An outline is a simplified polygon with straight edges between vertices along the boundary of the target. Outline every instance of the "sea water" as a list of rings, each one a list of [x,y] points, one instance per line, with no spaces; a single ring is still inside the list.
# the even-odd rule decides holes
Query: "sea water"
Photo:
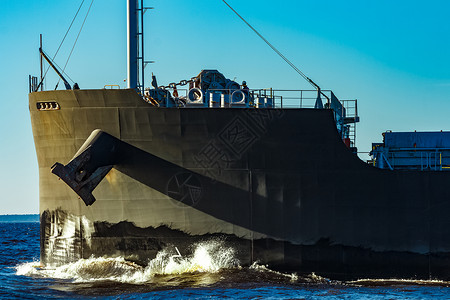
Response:
[[[294,273],[280,273],[256,263],[251,266],[241,266],[235,256],[234,249],[228,248],[219,240],[211,240],[191,246],[195,249],[192,256],[182,257],[173,249],[164,249],[145,266],[140,266],[120,258],[93,257],[51,269],[42,268],[39,259],[39,225],[36,215],[34,223],[29,217],[0,218],[0,262],[1,266],[0,279],[0,297],[6,299],[27,299],[48,298],[71,299],[84,298],[109,299],[143,299],[154,298],[159,299],[180,298],[193,299],[216,298],[254,299],[349,299],[450,299],[450,282],[402,280],[391,279],[379,280],[362,279],[354,282],[345,282],[333,281],[314,274],[300,276]]]

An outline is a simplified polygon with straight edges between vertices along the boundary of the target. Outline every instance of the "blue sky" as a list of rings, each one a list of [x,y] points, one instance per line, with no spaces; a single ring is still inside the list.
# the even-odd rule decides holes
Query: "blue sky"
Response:
[[[450,130],[450,23],[448,19],[450,1],[368,1],[358,0],[336,1],[317,1],[287,0],[283,1],[229,0],[230,4],[301,70],[324,89],[332,89],[339,98],[358,99],[360,122],[357,128],[357,145],[360,151],[369,151],[372,142],[381,142],[381,132],[388,130],[403,131]],[[239,81],[246,80],[251,88],[310,89],[309,85],[287,65],[231,12],[221,0],[147,0],[145,4],[156,8],[146,13],[146,59],[157,61],[147,68],[147,79],[152,71],[157,75],[159,84],[165,84],[194,76],[207,67],[217,69],[227,77]],[[39,74],[39,33],[44,34],[44,51],[53,56],[82,0],[52,1],[10,1],[0,0],[1,71],[0,76],[1,114],[0,181],[1,201],[0,214],[25,213],[38,213],[38,170],[28,110],[28,74]],[[101,88],[106,84],[119,84],[123,86],[126,75],[126,0],[96,0],[65,71],[83,88]],[[56,59],[57,65],[64,65],[91,0],[85,0],[84,8]],[[58,80],[50,70],[45,87],[52,90]]]

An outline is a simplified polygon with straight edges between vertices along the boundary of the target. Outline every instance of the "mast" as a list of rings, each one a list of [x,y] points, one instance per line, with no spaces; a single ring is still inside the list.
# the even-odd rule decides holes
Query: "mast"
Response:
[[[144,0],[140,0],[140,8],[138,9],[140,13],[140,27],[138,24],[138,35],[140,42],[141,49],[140,54],[140,56],[138,52],[138,61],[140,61],[141,69],[140,68],[141,81],[139,85],[139,87],[141,91],[141,95],[144,95],[145,86],[144,85],[144,67],[145,69],[144,62],[144,32],[143,34],[144,26],[144,14],[145,12],[143,4]]]
[[[127,54],[128,58],[127,63],[127,87],[130,88],[137,89],[138,85],[138,38],[137,34],[138,28],[137,12],[138,6],[138,0],[127,0],[127,41],[128,39],[127,48]]]
[[[43,81],[43,57],[44,56],[40,55],[40,82],[42,83]],[[40,34],[40,49],[42,49],[42,34]],[[43,85],[44,84],[40,84],[40,88],[42,92],[43,90]]]

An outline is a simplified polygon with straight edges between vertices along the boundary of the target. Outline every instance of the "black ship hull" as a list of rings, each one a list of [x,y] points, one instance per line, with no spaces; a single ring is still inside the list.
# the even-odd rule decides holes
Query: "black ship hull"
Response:
[[[139,98],[134,90],[68,91],[30,93],[30,109],[40,171],[41,259],[44,264],[56,265],[91,256],[120,256],[144,264],[164,247],[177,247],[183,255],[188,254],[193,243],[209,239],[222,239],[236,250],[237,257],[244,266],[256,261],[279,270],[316,273],[334,278],[389,277],[450,279],[450,221],[447,214],[450,209],[450,191],[445,187],[450,180],[449,172],[394,171],[377,169],[359,160],[343,143],[336,129],[332,111],[323,109],[293,109],[153,108]],[[92,192],[95,201],[85,204],[71,188],[52,174],[50,169],[56,161],[66,164],[77,159],[88,147],[92,152],[84,162],[91,163],[97,155],[106,161],[91,168],[110,167],[110,171]],[[55,109],[41,110],[43,102],[56,102]],[[101,152],[103,144],[116,153],[110,157]],[[101,138],[87,139],[97,135],[104,137],[107,142],[98,142]]]

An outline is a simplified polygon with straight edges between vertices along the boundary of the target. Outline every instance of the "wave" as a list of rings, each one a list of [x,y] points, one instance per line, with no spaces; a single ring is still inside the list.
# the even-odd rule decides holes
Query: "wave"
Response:
[[[312,273],[308,275],[299,275],[295,273],[284,273],[273,270],[266,266],[255,262],[250,266],[243,268],[235,257],[235,249],[225,246],[225,242],[218,240],[213,240],[193,245],[193,255],[182,257],[175,246],[161,250],[145,267],[126,260],[122,257],[111,258],[99,257],[92,257],[88,259],[83,259],[54,268],[43,268],[39,261],[24,263],[16,266],[16,275],[45,278],[58,279],[79,284],[89,283],[114,282],[124,284],[140,285],[150,283],[154,286],[163,288],[172,286],[211,286],[218,283],[224,285],[230,284],[265,283],[281,284],[285,285],[312,284],[359,286],[396,286],[400,285],[433,286],[450,286],[450,282],[435,280],[376,279],[362,279],[345,282],[332,281],[328,279]]]
[[[80,288],[88,284],[101,285],[106,282],[143,286],[159,289],[174,287],[216,286],[241,285],[268,283],[287,285],[309,283],[326,283],[330,281],[314,274],[299,276],[295,273],[288,274],[272,270],[267,267],[256,262],[249,267],[242,267],[236,257],[234,249],[225,245],[222,240],[213,240],[192,245],[194,250],[190,256],[181,256],[176,247],[172,247],[159,251],[155,258],[149,261],[145,267],[126,260],[122,257],[110,258],[100,257],[92,257],[88,259],[83,259],[54,268],[42,268],[39,261],[21,264],[16,267],[16,275],[55,279],[78,284],[74,289]],[[115,284],[107,284],[113,288]]]
[[[240,268],[239,262],[235,257],[234,249],[229,247],[225,247],[223,242],[219,241],[210,241],[196,244],[195,249],[191,256],[183,257],[179,254],[178,249],[175,247],[158,252],[156,257],[150,261],[146,267],[141,266],[126,260],[122,257],[110,258],[98,258],[92,257],[88,259],[80,259],[76,262],[57,267],[53,269],[41,268],[40,263],[36,262],[26,263],[16,266],[16,275],[33,276],[60,279],[66,279],[78,283],[97,281],[113,281],[122,283],[139,284],[151,282],[154,277],[160,275],[176,275],[194,273],[216,273],[224,269]]]

